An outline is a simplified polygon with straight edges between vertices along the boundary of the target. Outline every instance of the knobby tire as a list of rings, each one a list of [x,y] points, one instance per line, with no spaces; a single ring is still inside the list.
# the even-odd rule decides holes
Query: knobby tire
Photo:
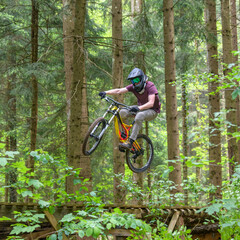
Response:
[[[153,145],[151,140],[148,136],[143,134],[139,134],[136,140],[138,142],[142,149],[142,154],[140,154],[135,160],[134,158],[136,155],[136,153],[131,150],[127,150],[126,153],[126,161],[128,166],[132,171],[136,173],[140,173],[146,171],[150,166],[153,159],[154,155]],[[139,159],[140,160],[142,160],[142,164],[138,164]]]
[[[99,138],[98,137],[104,129],[106,125],[106,121],[103,117],[99,117],[92,123],[87,132],[83,143],[82,150],[83,154],[87,156],[93,153],[96,149],[101,141],[103,136]],[[91,131],[93,131],[96,126],[96,128],[94,132]],[[91,141],[93,141],[93,147],[92,145]]]

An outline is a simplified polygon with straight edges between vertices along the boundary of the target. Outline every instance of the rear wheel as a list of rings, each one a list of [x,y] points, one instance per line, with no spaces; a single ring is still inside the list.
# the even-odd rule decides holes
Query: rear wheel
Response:
[[[101,133],[104,131],[106,124],[106,120],[102,117],[98,118],[91,124],[91,125],[85,137],[82,148],[82,151],[84,155],[89,155],[93,153],[101,141],[101,140],[103,136]]]
[[[151,163],[153,159],[154,153],[153,146],[152,142],[149,137],[143,134],[139,134],[136,140],[133,144],[132,149],[126,151],[126,160],[129,167],[132,171],[138,173],[143,172],[149,168]]]

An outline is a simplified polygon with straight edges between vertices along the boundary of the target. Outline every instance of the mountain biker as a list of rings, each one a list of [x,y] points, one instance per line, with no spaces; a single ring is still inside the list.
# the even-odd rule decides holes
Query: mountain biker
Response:
[[[119,144],[123,149],[131,149],[132,144],[136,139],[139,132],[142,126],[143,121],[150,121],[156,118],[160,112],[161,104],[159,100],[158,92],[153,82],[148,81],[148,78],[140,68],[134,68],[128,76],[127,80],[131,81],[131,84],[123,88],[112,89],[104,92],[100,92],[99,95],[103,99],[106,95],[114,95],[123,94],[128,92],[132,92],[136,97],[138,101],[137,105],[131,106],[129,110],[127,109],[121,109],[120,115],[124,121],[126,119],[133,114],[131,113],[136,113],[133,126],[131,135],[127,141]]]

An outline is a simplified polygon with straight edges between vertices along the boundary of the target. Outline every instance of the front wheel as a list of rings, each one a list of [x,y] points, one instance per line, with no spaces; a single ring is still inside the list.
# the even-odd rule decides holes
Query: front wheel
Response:
[[[136,140],[133,144],[131,150],[127,150],[126,153],[126,161],[128,165],[128,166],[133,172],[138,173],[143,172],[149,168],[151,163],[153,159],[154,153],[153,146],[152,142],[149,137],[143,134],[139,134]]]
[[[85,137],[82,148],[82,151],[84,155],[89,155],[93,153],[101,141],[102,137],[103,137],[103,133],[102,133],[105,129],[106,125],[106,121],[103,117],[99,117],[92,123]]]

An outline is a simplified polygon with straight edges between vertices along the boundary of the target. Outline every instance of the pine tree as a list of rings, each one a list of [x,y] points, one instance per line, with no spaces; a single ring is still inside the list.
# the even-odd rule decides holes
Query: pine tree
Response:
[[[175,86],[176,76],[175,58],[174,27],[173,0],[164,0],[163,12],[164,14],[164,38],[165,60],[165,80],[166,102],[166,107],[167,127],[168,149],[168,159],[170,160],[168,165],[171,170],[169,176],[169,180],[176,184],[175,190],[174,188],[170,191],[172,194],[182,191],[181,186],[181,165],[179,159],[179,133],[178,122],[177,103],[176,84]]]
[[[216,12],[216,0],[206,0],[206,19],[207,41],[207,47],[208,55],[207,53],[208,60],[209,72],[211,75],[211,80],[208,87],[209,95],[209,157],[209,177],[211,184],[217,187],[217,191],[215,194],[215,198],[221,198],[222,175],[221,154],[221,133],[219,129],[219,123],[215,119],[217,115],[220,111],[220,94],[216,91],[219,87],[218,76],[218,62],[217,55],[218,57],[217,40]]]
[[[112,73],[113,79],[113,88],[123,88],[123,43],[122,38],[123,40],[122,33],[122,0],[112,0],[112,35],[113,57]],[[113,157],[114,161],[113,166],[114,170],[114,174],[120,174],[125,175],[125,157],[123,153],[118,150],[118,146],[119,144],[118,140],[116,136],[114,136],[113,153]],[[121,204],[125,202],[125,197],[126,193],[119,187],[120,183],[120,179],[114,176],[114,202],[117,203],[121,203]],[[123,95],[118,95],[116,99],[120,102],[123,102]]]
[[[229,169],[230,178],[233,175],[235,166],[239,162],[237,143],[236,138],[231,135],[237,131],[237,122],[236,105],[236,101],[232,99],[232,92],[235,90],[232,88],[227,88],[225,91],[225,108],[227,112],[226,117],[227,120],[230,124],[230,126],[227,126],[228,140],[228,149]],[[221,0],[221,8],[222,30],[222,34],[223,56],[223,61],[224,67],[223,65],[224,70],[223,72],[226,77],[231,70],[232,69],[228,66],[233,63],[232,46],[232,38],[230,24],[230,15],[229,0]],[[228,82],[227,77],[225,82]]]
[[[81,145],[83,140],[83,136],[79,133],[82,131],[82,121],[81,117],[82,113],[82,88],[85,76],[85,65],[84,42],[85,25],[86,5],[86,0],[80,0],[72,1],[64,0],[63,3],[67,11],[63,18],[64,23],[63,27],[64,35],[64,49],[65,65],[66,85],[67,105],[68,122],[69,120],[67,132],[68,130],[68,163],[73,169],[80,168],[85,168],[82,161],[81,156]],[[66,188],[68,193],[73,193],[79,189],[79,185],[74,184],[74,176],[70,176],[67,180]]]

